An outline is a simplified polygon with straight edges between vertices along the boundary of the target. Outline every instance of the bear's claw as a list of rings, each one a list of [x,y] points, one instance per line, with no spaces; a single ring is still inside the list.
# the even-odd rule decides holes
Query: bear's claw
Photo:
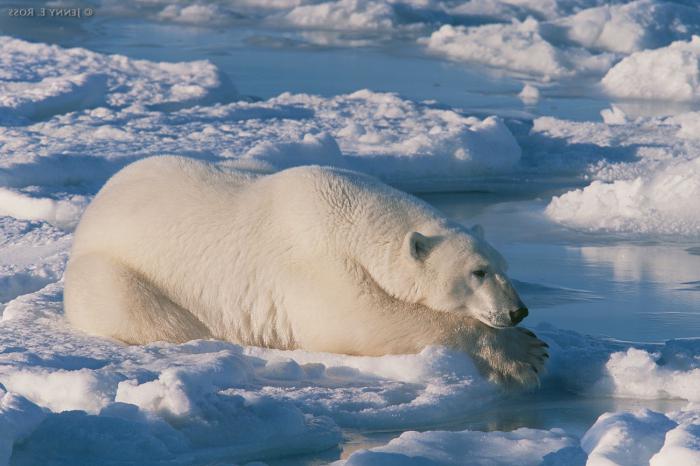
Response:
[[[520,386],[527,387],[539,385],[539,376],[545,371],[545,364],[549,356],[547,352],[548,344],[538,339],[532,331],[519,327],[509,327],[511,328],[499,329],[489,328],[486,332],[486,337],[481,339],[478,346],[474,350],[473,356],[479,370],[490,380],[505,386]]]

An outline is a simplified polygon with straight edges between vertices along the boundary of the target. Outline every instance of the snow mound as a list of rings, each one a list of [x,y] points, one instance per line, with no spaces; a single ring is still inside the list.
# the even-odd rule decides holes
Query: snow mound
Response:
[[[444,25],[429,37],[421,40],[430,52],[458,61],[481,63],[493,67],[534,76],[546,80],[570,76],[577,73],[598,72],[602,73],[610,67],[612,58],[608,55],[593,55],[583,49],[577,48],[556,47],[542,37],[539,22],[531,17],[523,21],[514,20],[511,24],[493,24],[469,28],[462,26]]]
[[[0,215],[9,216],[24,220],[43,220],[60,228],[71,229],[76,226],[83,211],[87,206],[90,199],[84,196],[78,195],[71,196],[64,200],[55,200],[47,198],[40,198],[32,197],[20,192],[0,187]]]
[[[0,463],[5,464],[9,464],[10,459],[14,443],[22,440],[36,428],[46,416],[45,412],[42,409],[30,402],[25,398],[12,393],[7,392],[4,388],[0,388]]]
[[[697,389],[700,379],[700,364],[679,348],[667,355],[669,359],[665,364],[660,364],[661,353],[657,353],[635,348],[630,348],[624,351],[611,354],[605,366],[605,375],[597,383],[596,389],[620,397],[642,399],[656,399],[673,398],[686,400],[692,402],[700,402],[700,393]]]
[[[609,125],[619,125],[627,123],[627,117],[623,110],[621,110],[617,105],[612,105],[610,109],[605,109],[600,112],[602,118],[605,123]]]
[[[644,234],[655,234],[679,236],[697,236],[700,232],[700,211],[697,207],[697,201],[700,197],[700,157],[686,161],[670,162],[657,170],[632,179],[617,180],[610,183],[595,181],[585,188],[568,192],[552,199],[545,212],[551,219],[570,227],[590,231],[605,231]]]
[[[70,109],[87,108],[104,104],[105,96],[107,92],[107,76],[102,74],[84,74],[53,77],[47,77],[38,82],[15,81],[0,81],[0,123],[5,124],[16,122],[20,122],[22,117],[33,119],[37,119]]]
[[[609,465],[632,466],[647,464],[652,456],[664,446],[664,439],[666,432],[675,427],[676,423],[663,414],[645,410],[636,412],[606,413],[600,416],[596,422],[586,433],[581,440],[581,446],[588,454],[588,460],[586,464],[592,466],[605,466]]]
[[[336,0],[322,3],[297,6],[285,15],[284,19],[289,23],[298,27],[339,30],[374,30],[378,31],[393,29],[395,20],[393,8],[388,2],[360,0]]]
[[[435,431],[421,432],[405,432],[385,445],[367,450],[360,450],[351,454],[347,460],[335,462],[332,466],[426,465],[443,466],[475,466],[479,465],[500,466],[520,465],[531,466],[562,464],[583,464],[581,460],[585,461],[585,456],[579,447],[577,439],[567,436],[561,429],[543,430],[521,428],[510,432],[478,432],[469,430],[458,432]]]
[[[697,100],[700,95],[700,36],[693,36],[690,41],[677,41],[666,47],[656,49],[637,52],[625,58],[607,72],[601,81],[604,88],[610,95],[621,98],[659,100],[690,101]]]
[[[242,462],[324,450],[341,442],[340,427],[375,431],[416,429],[454,422],[503,399],[502,392],[479,376],[467,355],[444,347],[429,347],[417,354],[369,357],[245,347],[213,340],[174,344],[158,343],[142,346],[124,346],[113,341],[87,336],[67,326],[63,319],[61,272],[50,283],[6,302],[0,323],[0,380],[10,398],[0,404],[0,426],[6,426],[0,439],[0,452],[17,464],[44,463],[53,458],[101,464],[173,462],[175,458],[186,463]],[[550,346],[552,358],[543,384],[600,396],[696,399],[700,349],[698,340],[671,341],[661,345],[635,345],[593,338],[544,326],[536,331]],[[387,446],[351,454],[345,464],[459,464],[466,456],[476,464],[512,464],[516,454],[520,464],[582,465],[587,459],[576,438],[560,430],[519,429],[512,432],[407,432]],[[25,266],[55,260],[62,271],[70,244],[68,234],[40,222],[5,220],[7,253],[0,249],[0,269],[17,258],[14,245],[28,245],[35,236],[47,242],[45,250],[24,254]],[[663,439],[670,428],[680,429],[647,451],[663,459],[695,454],[692,420],[697,411],[687,410],[684,417],[665,415],[674,421],[650,425],[648,438]],[[603,454],[600,442],[590,442],[590,452]],[[614,428],[608,423],[597,429],[603,432]]]
[[[540,92],[538,88],[530,84],[525,84],[518,96],[525,104],[530,105],[534,104],[538,102],[540,98]]]
[[[502,120],[496,117],[479,118],[464,116],[458,111],[410,101],[393,94],[363,91],[328,98],[304,94],[284,94],[264,102],[238,102],[164,112],[132,107],[121,109],[100,108],[78,111],[25,126],[0,127],[0,140],[8,142],[0,146],[0,185],[19,189],[31,186],[57,186],[64,191],[78,184],[93,195],[106,179],[129,162],[152,155],[177,154],[206,159],[227,166],[256,171],[270,172],[297,165],[317,163],[346,167],[378,176],[391,183],[413,183],[423,190],[443,190],[452,188],[445,181],[473,182],[483,175],[497,176],[513,172],[517,168],[521,154],[519,145]],[[31,214],[28,207],[17,210],[19,198],[0,202],[0,209],[19,218],[49,218],[49,212]],[[56,201],[73,204],[71,196],[60,194]]]
[[[670,466],[700,464],[700,419],[696,412],[689,420],[684,420],[682,416],[676,417],[680,424],[666,433],[663,446],[651,459],[649,465],[652,466]]]
[[[508,432],[446,431],[406,432],[383,446],[355,451],[345,460],[334,462],[334,466],[396,465],[435,466],[507,466],[514,464],[540,466],[637,466],[647,464],[651,466],[694,465],[700,457],[700,412],[692,409],[665,414],[643,409],[602,414],[580,439],[567,434],[561,429],[544,430],[521,428]]]
[[[686,38],[690,31],[697,32],[700,25],[700,11],[693,7],[654,0],[639,0],[624,4],[605,5],[582,10],[572,15],[551,22],[550,25],[556,30],[551,33],[562,33],[570,41],[581,45],[588,49],[599,50],[629,54],[637,51],[664,46],[674,40]]]
[[[207,61],[172,63],[135,60],[119,55],[106,55],[79,48],[66,49],[59,46],[28,42],[0,35],[0,47],[3,51],[0,61],[0,110],[10,110],[18,116],[41,118],[55,114],[102,105],[121,107],[132,105],[157,106],[164,108],[175,108],[212,100],[219,94],[231,96],[236,93],[215,66]]]

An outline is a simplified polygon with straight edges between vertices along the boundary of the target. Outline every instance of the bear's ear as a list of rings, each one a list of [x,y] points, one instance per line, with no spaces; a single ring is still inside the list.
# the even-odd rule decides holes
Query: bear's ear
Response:
[[[421,261],[426,259],[436,242],[433,238],[427,237],[418,232],[414,231],[408,234],[406,238],[405,245],[410,255],[414,260]]]
[[[480,239],[484,239],[485,232],[483,226],[479,225],[480,224],[475,224],[469,231],[476,237]]]

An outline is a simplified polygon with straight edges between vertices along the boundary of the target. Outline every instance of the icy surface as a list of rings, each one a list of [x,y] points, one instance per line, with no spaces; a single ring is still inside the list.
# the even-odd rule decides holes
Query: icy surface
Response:
[[[330,451],[329,461],[336,460],[348,433],[393,432],[386,437],[345,456],[338,464],[465,464],[610,465],[689,465],[700,463],[700,341],[696,338],[637,343],[592,336],[544,325],[534,329],[552,348],[541,390],[518,399],[481,379],[467,356],[444,347],[430,347],[417,354],[373,358],[244,347],[213,340],[131,347],[77,333],[63,321],[62,278],[74,228],[85,206],[108,177],[131,161],[151,155],[173,153],[212,161],[220,166],[266,173],[311,162],[363,170],[398,186],[425,191],[484,188],[488,193],[518,189],[529,200],[485,209],[518,245],[505,249],[508,258],[534,248],[538,266],[519,264],[517,286],[535,314],[548,306],[560,314],[558,321],[575,328],[600,299],[610,320],[627,315],[611,297],[662,286],[671,289],[657,328],[690,325],[697,300],[696,241],[700,231],[700,114],[691,104],[698,100],[698,8],[693,2],[566,0],[471,0],[198,1],[188,4],[154,0],[131,2],[99,1],[99,16],[137,17],[188,32],[200,57],[207,52],[194,38],[204,27],[231,30],[252,22],[282,29],[260,31],[257,44],[308,50],[326,45],[371,48],[399,41],[426,61],[438,89],[444,60],[488,67],[497,74],[516,75],[505,91],[517,106],[498,117],[488,103],[460,109],[434,101],[418,101],[396,93],[354,89],[338,94],[311,89],[260,100],[239,95],[220,67],[209,60],[154,58],[146,60],[0,37],[0,330],[0,463],[129,464],[245,463],[256,459],[284,465],[291,455]],[[560,83],[591,78],[609,95],[633,99],[683,101],[691,105],[673,116],[645,116],[647,106],[605,101],[592,111],[595,122],[539,116],[539,111],[571,99]],[[558,417],[554,426],[539,425],[539,414],[523,422],[518,415],[537,396],[550,402],[566,396],[566,403],[606,400],[607,412],[578,431]],[[552,263],[538,237],[567,249],[567,259]],[[470,222],[485,206],[453,211],[459,221]],[[622,288],[590,289],[592,275]],[[577,282],[553,285],[540,277],[547,273]],[[480,427],[465,429],[465,419],[488,418]],[[492,422],[499,409],[509,411],[506,422]],[[612,246],[610,238],[645,241]],[[380,83],[376,88],[396,90],[397,83]],[[604,321],[596,333],[615,329]],[[683,246],[664,247],[666,238]],[[556,192],[541,190],[533,179]]]
[[[574,74],[576,72],[605,71],[610,65],[610,57],[604,55],[595,56],[582,49],[558,49],[541,37],[539,23],[532,17],[521,22],[517,21],[506,25],[488,25],[475,28],[455,27],[448,25],[443,26],[423,42],[429,50],[456,60],[479,62],[495,67],[537,76],[547,80]]]
[[[394,94],[364,90],[329,98],[304,94],[284,94],[264,102],[237,102],[195,107],[191,96],[203,97],[206,93],[201,83],[219,85],[218,72],[211,64],[201,62],[169,64],[130,60],[125,57],[107,56],[80,49],[65,49],[4,38],[16,64],[4,72],[14,85],[32,88],[32,80],[46,70],[93,67],[109,73],[109,66],[118,65],[108,81],[115,80],[101,95],[108,106],[80,110],[68,107],[55,107],[51,118],[19,126],[0,126],[0,140],[7,141],[0,149],[0,184],[21,188],[30,185],[101,182],[125,164],[137,158],[158,154],[179,153],[226,163],[231,166],[258,171],[273,171],[296,165],[312,163],[349,167],[370,173],[396,183],[417,178],[426,178],[424,189],[442,189],[440,178],[471,177],[479,175],[509,173],[520,160],[520,147],[502,120],[496,117],[475,118],[457,111],[405,100]],[[69,211],[79,200],[68,199],[62,204],[32,199],[20,192],[0,191],[0,211],[26,219],[46,219],[55,224],[69,224],[76,219]],[[33,59],[39,68],[25,67],[27,50],[34,50]],[[0,87],[0,100],[16,98],[10,90]],[[69,155],[74,147],[80,147],[80,155]],[[138,96],[140,104],[124,106]],[[200,84],[190,86],[177,81],[187,82],[191,79]],[[165,105],[177,101],[179,106]]]
[[[637,52],[624,59],[607,72],[602,80],[602,84],[607,92],[616,97],[658,100],[669,100],[688,101],[697,100],[700,96],[700,84],[698,77],[700,66],[700,36],[693,36],[690,41],[677,41],[666,47],[650,50],[645,50]]]
[[[480,465],[505,466],[513,465],[536,466],[543,464],[582,464],[585,457],[579,447],[576,439],[567,436],[559,429],[548,431],[523,428],[508,432],[476,432],[472,431],[452,432],[406,432],[385,446],[355,452],[345,461],[339,461],[333,466],[411,465],[472,466]]]
[[[590,160],[586,170],[595,181],[581,189],[576,189],[552,198],[545,212],[551,219],[573,228],[590,231],[605,231],[629,234],[635,236],[655,236],[694,237],[700,232],[700,212],[697,208],[696,200],[700,194],[700,150],[693,129],[697,123],[697,115],[693,113],[671,118],[638,118],[630,122],[622,109],[616,107],[602,114],[607,123],[576,122],[545,118],[536,119],[533,129],[534,133],[568,141],[568,147],[563,149],[571,155],[567,163],[577,160],[576,156],[580,151],[609,153],[604,160]]]
[[[439,347],[428,348],[416,355],[365,357],[247,348],[217,341],[196,341],[180,345],[160,344],[132,347],[79,334],[67,327],[62,318],[60,281],[7,302],[3,313],[0,361],[0,381],[8,392],[7,411],[0,419],[12,426],[7,443],[14,446],[17,462],[58,457],[77,460],[89,449],[91,462],[162,461],[184,456],[199,461],[256,459],[321,450],[340,443],[339,426],[372,429],[407,429],[450,422],[484,407],[503,396],[497,388],[479,378],[467,356]],[[625,345],[547,328],[538,331],[553,349],[549,375],[543,383],[554,380],[565,389],[611,396],[697,400],[699,342],[671,342],[661,346],[622,350]],[[509,433],[455,432],[407,433],[383,448],[353,454],[346,464],[379,464],[384,460],[418,456],[434,459],[439,464],[458,464],[466,448],[473,452],[474,464],[511,464],[517,454],[525,464],[540,464],[541,457],[555,465],[560,458],[583,458],[577,438],[560,430],[548,431],[522,429]],[[583,439],[581,446],[594,457],[625,454],[604,445],[615,445],[619,422],[641,422],[641,431],[655,439],[646,452],[634,452],[650,456],[664,447],[660,457],[687,450],[694,431],[679,431],[664,444],[664,435],[676,423],[627,420],[626,415],[616,414],[609,423],[604,416]],[[139,436],[139,457],[125,446]],[[634,464],[638,456],[628,457],[628,464]],[[663,414],[650,413],[658,419],[666,419]],[[639,438],[631,431],[629,441]]]
[[[229,83],[223,82],[218,70],[212,63],[205,61],[186,63],[161,63],[130,59],[124,56],[99,54],[82,48],[65,49],[52,45],[31,43],[5,36],[0,36],[0,46],[3,51],[0,61],[0,115],[15,117],[45,118],[57,113],[103,105],[119,108],[137,104],[141,107],[171,108],[213,99],[215,94],[234,96],[236,91]]]

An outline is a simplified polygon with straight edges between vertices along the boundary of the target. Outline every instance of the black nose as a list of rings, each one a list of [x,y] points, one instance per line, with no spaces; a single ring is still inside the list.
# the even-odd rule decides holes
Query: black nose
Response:
[[[524,318],[528,316],[528,309],[524,307],[522,307],[514,311],[510,311],[509,313],[511,320],[512,324],[515,325],[522,321]]]

